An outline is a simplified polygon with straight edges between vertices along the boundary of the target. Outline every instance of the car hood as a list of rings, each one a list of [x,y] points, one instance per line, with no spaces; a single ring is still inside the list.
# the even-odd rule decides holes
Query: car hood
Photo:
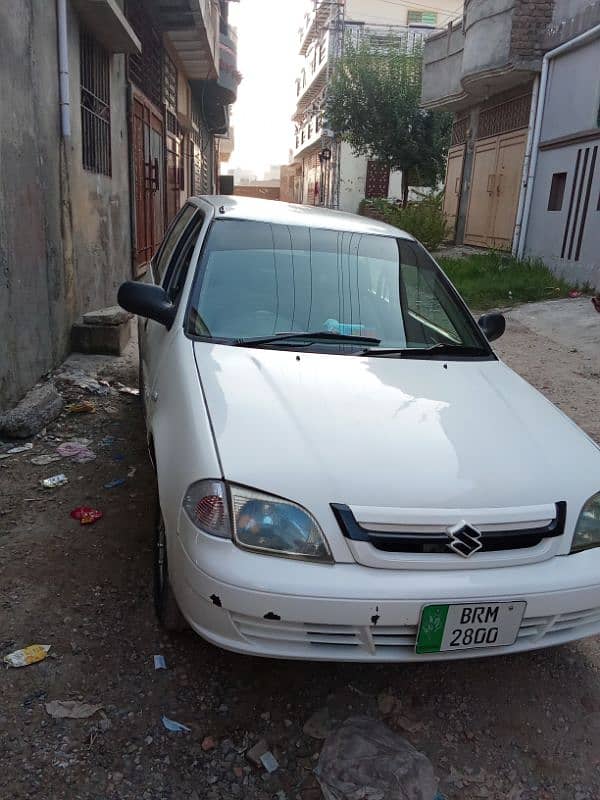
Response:
[[[424,360],[347,356],[272,349],[255,349],[195,342],[195,357],[225,479],[293,499],[312,509],[316,501],[399,508],[483,508],[523,506],[576,499],[582,502],[600,488],[600,450],[567,417],[499,360]]]

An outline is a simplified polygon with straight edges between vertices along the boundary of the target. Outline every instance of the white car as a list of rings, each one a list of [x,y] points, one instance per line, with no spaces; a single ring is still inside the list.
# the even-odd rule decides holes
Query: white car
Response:
[[[377,221],[321,209],[233,197],[192,197],[173,222],[151,266],[152,285],[128,282],[119,288],[119,304],[140,316],[142,384],[150,449],[158,480],[159,510],[155,536],[155,597],[158,616],[168,628],[179,628],[184,620],[201,636],[224,649],[261,656],[354,661],[422,661],[518,652],[565,642],[600,633],[600,449],[562,413],[496,357],[488,343],[504,332],[504,317],[494,312],[476,321],[435,262],[411,236]]]

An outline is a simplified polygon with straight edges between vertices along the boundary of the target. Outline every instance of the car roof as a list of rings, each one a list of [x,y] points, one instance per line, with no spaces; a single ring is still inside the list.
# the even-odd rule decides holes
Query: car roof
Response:
[[[325,208],[287,203],[279,201],[228,195],[203,195],[189,200],[203,201],[214,208],[215,218],[257,221],[270,223],[376,235],[413,240],[411,235],[390,225],[370,218],[344,212],[330,210]]]

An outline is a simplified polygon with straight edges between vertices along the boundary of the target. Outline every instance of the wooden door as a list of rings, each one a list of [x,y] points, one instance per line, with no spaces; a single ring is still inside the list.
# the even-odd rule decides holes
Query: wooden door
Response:
[[[164,135],[162,117],[144,96],[136,93],[133,98],[132,121],[132,134],[134,185],[135,225],[134,272],[139,276],[158,248],[164,233],[164,215],[163,208],[164,186],[164,151],[163,147]]]
[[[449,149],[446,177],[443,209],[447,224],[450,230],[451,238],[454,239],[461,191],[462,174],[464,161],[465,148],[464,144],[453,147]]]
[[[527,131],[518,131],[513,133],[500,136],[498,142],[498,153],[496,171],[495,204],[492,234],[492,246],[498,249],[511,249],[522,178],[522,173],[527,135]]]
[[[493,224],[495,207],[496,187],[496,169],[498,150],[498,136],[476,142],[474,151],[470,193],[464,240],[465,244],[486,247],[493,246]]]

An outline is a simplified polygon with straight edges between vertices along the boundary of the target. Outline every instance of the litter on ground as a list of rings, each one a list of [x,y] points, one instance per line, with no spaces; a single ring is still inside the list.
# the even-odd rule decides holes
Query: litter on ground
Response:
[[[92,401],[88,400],[83,400],[81,401],[72,403],[66,406],[65,410],[70,413],[96,413],[96,405]]]
[[[382,722],[366,716],[356,716],[348,719],[325,740],[315,772],[326,800],[351,800],[368,795],[360,793],[368,786],[371,792],[368,796],[382,800],[397,800],[404,797],[413,800],[435,800],[438,796],[438,782],[431,762],[425,755],[414,748],[408,741],[392,731]]]
[[[76,463],[85,463],[94,460],[97,455],[86,446],[89,441],[87,439],[85,444],[80,440],[73,440],[71,441],[65,442],[57,447],[57,451],[61,456],[70,458]]]
[[[45,466],[56,461],[61,460],[61,456],[57,455],[40,455],[30,459],[31,463],[37,466]]]
[[[155,670],[167,669],[166,661],[163,655],[154,655],[154,666]]]
[[[10,666],[15,667],[21,667],[36,663],[45,659],[50,649],[51,645],[46,645],[34,644],[18,650],[4,656],[3,661]]]
[[[21,454],[30,450],[33,448],[33,443],[26,443],[28,444],[13,447],[4,453],[0,454],[0,459],[3,459],[13,455]]]
[[[62,474],[55,475],[40,481],[41,485],[45,488],[55,488],[63,485],[68,482],[66,475]]]
[[[121,383],[114,384],[120,394],[135,396],[139,396],[139,389],[127,386]]]
[[[170,719],[163,715],[161,719],[164,727],[168,730],[172,732],[179,732],[177,733],[186,732],[191,732],[190,728],[176,721]]]
[[[266,769],[268,773],[272,773],[276,771],[279,767],[279,765],[273,754],[269,750],[261,755],[260,760],[264,768]]]
[[[79,521],[81,525],[92,524],[103,517],[103,512],[99,510],[83,506],[73,509],[70,513],[71,517]]]
[[[92,716],[104,707],[100,704],[89,704],[77,701],[66,701],[54,700],[45,704],[46,711],[51,716],[55,718],[85,719]]]
[[[111,489],[116,488],[125,484],[126,480],[123,478],[118,478],[110,481],[104,484],[104,488],[109,489]]]

